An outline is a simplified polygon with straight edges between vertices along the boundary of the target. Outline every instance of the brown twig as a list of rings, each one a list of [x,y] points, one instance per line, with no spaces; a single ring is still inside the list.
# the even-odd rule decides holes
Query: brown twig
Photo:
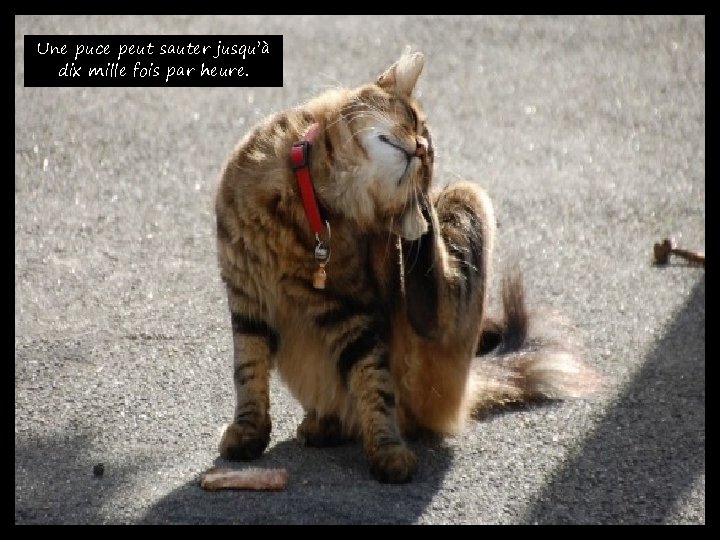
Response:
[[[686,260],[689,264],[705,266],[705,256],[703,252],[699,252],[681,249],[674,247],[672,239],[666,238],[662,241],[654,244],[654,263],[657,265],[663,265],[668,264],[670,255],[678,256]]]

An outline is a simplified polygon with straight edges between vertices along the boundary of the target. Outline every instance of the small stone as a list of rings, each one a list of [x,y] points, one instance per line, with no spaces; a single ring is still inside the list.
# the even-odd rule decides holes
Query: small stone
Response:
[[[96,463],[93,467],[93,475],[96,477],[102,477],[104,473],[104,464],[102,463]]]

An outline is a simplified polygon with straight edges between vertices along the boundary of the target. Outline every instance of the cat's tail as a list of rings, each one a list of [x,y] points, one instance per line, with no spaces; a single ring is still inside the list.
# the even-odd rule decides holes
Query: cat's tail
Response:
[[[470,404],[471,412],[477,413],[511,402],[523,402],[584,397],[594,393],[602,388],[602,379],[596,371],[582,361],[580,357],[580,348],[574,340],[568,324],[558,316],[545,315],[531,317],[526,307],[523,283],[519,273],[510,273],[503,279],[502,294],[503,313],[501,319],[486,319],[483,323],[476,355],[471,367]]]

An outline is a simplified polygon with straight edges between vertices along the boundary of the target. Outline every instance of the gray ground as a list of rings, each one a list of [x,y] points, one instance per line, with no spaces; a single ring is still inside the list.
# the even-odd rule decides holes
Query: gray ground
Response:
[[[148,17],[16,17],[15,170],[15,523],[608,523],[705,523],[705,270],[678,265],[658,269],[650,264],[652,243],[670,234],[686,248],[705,249],[705,21],[703,17]],[[359,444],[335,449],[301,449],[293,435],[302,411],[276,380],[272,389],[273,437],[261,465],[288,467],[291,485],[282,493],[203,492],[197,476],[216,462],[219,430],[233,413],[230,319],[215,263],[212,197],[222,162],[239,137],[263,115],[298,103],[337,83],[353,85],[372,79],[409,44],[427,53],[419,94],[430,119],[438,156],[438,182],[462,176],[481,181],[494,199],[500,223],[496,260],[499,269],[514,263],[524,269],[531,302],[561,310],[576,323],[591,362],[607,377],[607,392],[595,399],[514,410],[472,423],[463,435],[443,442],[414,444],[422,462],[414,483],[402,486],[380,485],[370,478]],[[284,88],[23,88],[23,34],[284,34]],[[106,465],[103,478],[91,474],[96,462]]]

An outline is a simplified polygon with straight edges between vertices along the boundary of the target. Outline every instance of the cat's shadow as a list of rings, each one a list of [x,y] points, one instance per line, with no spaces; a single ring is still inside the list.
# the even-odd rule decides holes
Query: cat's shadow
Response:
[[[360,442],[355,442],[332,448],[305,448],[294,438],[273,444],[258,460],[244,463],[230,462],[218,457],[213,465],[240,469],[254,466],[271,468],[284,467],[289,471],[288,489],[278,492],[231,491],[207,492],[199,486],[199,475],[165,496],[148,509],[143,519],[143,523],[162,524],[400,524],[416,523],[442,485],[452,459],[451,448],[439,438],[424,437],[408,443],[419,459],[418,471],[410,483],[401,485],[381,484],[371,477]]]

